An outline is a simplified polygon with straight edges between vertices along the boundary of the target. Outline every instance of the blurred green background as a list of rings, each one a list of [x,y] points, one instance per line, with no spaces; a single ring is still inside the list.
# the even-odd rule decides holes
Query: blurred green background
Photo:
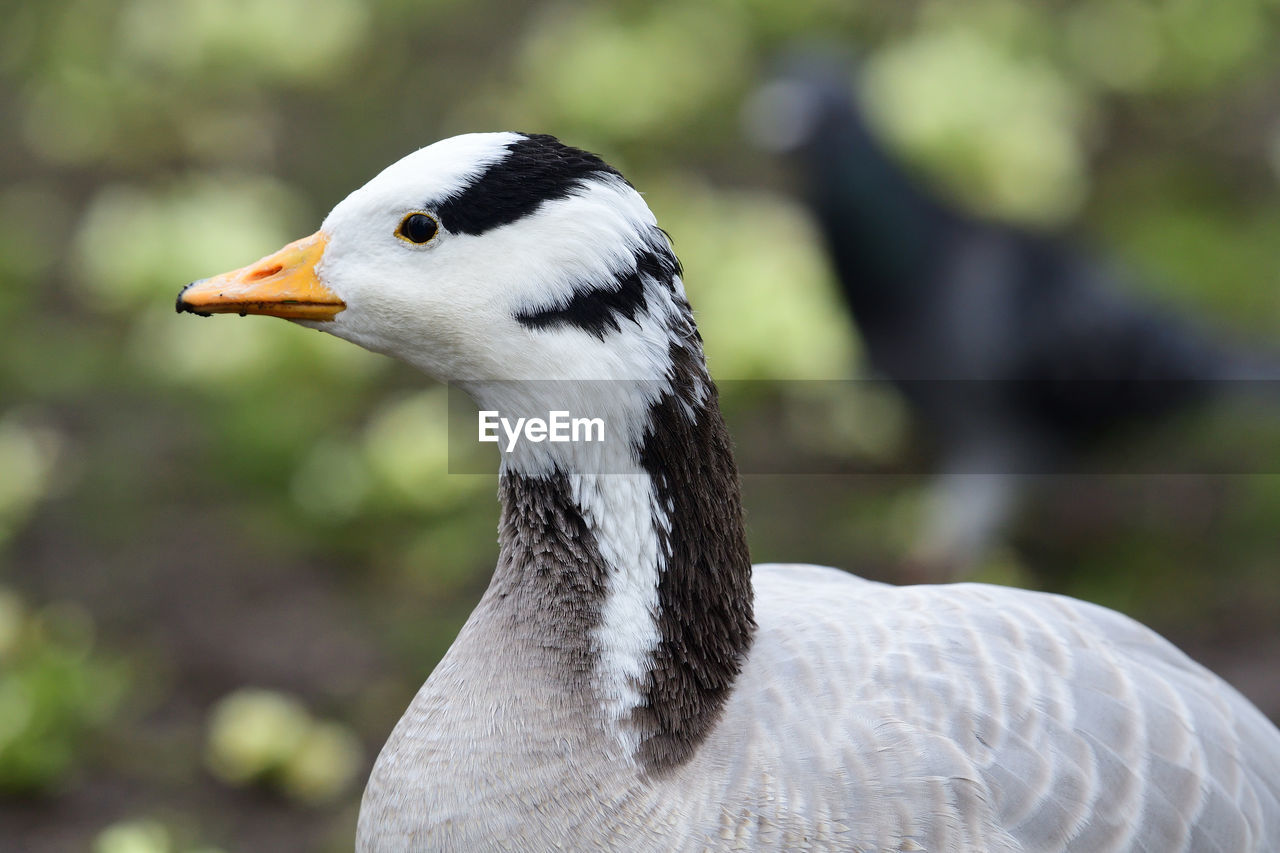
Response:
[[[1094,0],[1090,2],[851,0],[649,0],[611,4],[458,0],[13,0],[0,4],[0,518],[0,845],[4,850],[157,853],[350,850],[362,781],[378,747],[483,590],[496,553],[494,479],[445,472],[445,391],[393,362],[278,320],[178,317],[171,306],[184,282],[245,264],[316,228],[329,207],[397,157],[443,136],[474,130],[548,131],[609,158],[644,192],[680,253],[715,375],[722,379],[833,379],[859,375],[858,342],[838,303],[814,231],[775,164],[742,139],[738,110],[775,52],[794,38],[816,34],[854,46],[867,63],[863,82],[886,140],[941,193],[982,214],[1071,234],[1140,272],[1152,295],[1240,338],[1272,342],[1280,325],[1280,3],[1275,0]],[[1280,718],[1280,475],[1069,477],[1025,507],[1009,540],[981,569],[984,578],[1076,594],[1123,610],[1165,632]],[[798,426],[786,398],[728,394],[730,423],[779,425],[766,446],[824,453],[836,475],[745,477],[748,518],[755,559],[822,562],[889,579],[913,542],[926,485],[902,411],[891,395],[870,392],[840,430]],[[1212,440],[1216,430],[1191,423],[1160,440]]]

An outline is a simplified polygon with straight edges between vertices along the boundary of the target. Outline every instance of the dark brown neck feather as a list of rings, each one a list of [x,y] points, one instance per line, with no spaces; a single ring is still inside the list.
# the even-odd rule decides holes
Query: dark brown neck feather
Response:
[[[675,376],[700,378],[706,389],[706,400],[696,400],[691,383],[679,381],[651,410],[651,428],[641,452],[641,465],[653,475],[659,506],[668,507],[670,527],[657,524],[666,563],[659,581],[659,623],[662,637],[649,672],[645,706],[637,710],[635,722],[645,734],[638,758],[652,774],[669,770],[687,761],[717,723],[748,652],[755,630],[750,560],[742,514],[739,482],[729,437],[718,406],[718,394],[705,369],[700,348],[671,347]]]
[[[742,515],[738,477],[729,439],[690,314],[685,313],[682,334],[672,332],[668,389],[652,407],[637,458],[652,480],[658,516],[654,520],[659,556],[657,628],[660,637],[641,687],[642,700],[627,722],[641,737],[636,758],[647,773],[659,775],[686,762],[716,725],[748,653],[755,629],[751,569]],[[600,625],[608,587],[609,569],[599,551],[596,534],[573,497],[566,471],[536,478],[508,471],[503,473],[499,491],[503,503],[499,570],[489,594],[514,598],[511,619],[527,618],[532,611],[546,617],[532,639],[561,656],[568,687],[585,686],[599,655],[591,637]]]
[[[601,621],[601,609],[607,590],[607,569],[598,549],[594,532],[585,522],[564,474],[536,478],[505,471],[498,482],[502,513],[499,529],[499,562],[488,595],[507,600],[512,606],[503,609],[522,625],[532,624],[538,636],[529,638],[556,655],[556,669],[571,689],[587,689],[596,660],[589,639]],[[544,614],[549,618],[536,621],[529,616]]]

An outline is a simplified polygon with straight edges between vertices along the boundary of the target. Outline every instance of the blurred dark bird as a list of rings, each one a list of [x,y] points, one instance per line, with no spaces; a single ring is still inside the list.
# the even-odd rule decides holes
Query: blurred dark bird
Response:
[[[1078,452],[1125,427],[1168,418],[1230,388],[1258,388],[1257,380],[1280,377],[1280,361],[1225,346],[1171,313],[1129,296],[1122,272],[1058,239],[971,216],[922,189],[885,150],[854,95],[852,63],[818,52],[794,58],[751,99],[746,116],[751,134],[764,146],[785,155],[797,172],[803,195],[821,227],[845,299],[861,334],[870,368],[897,386],[942,457],[929,527],[917,556],[936,573],[956,574],[971,566],[999,533],[1027,476],[1057,471]]]

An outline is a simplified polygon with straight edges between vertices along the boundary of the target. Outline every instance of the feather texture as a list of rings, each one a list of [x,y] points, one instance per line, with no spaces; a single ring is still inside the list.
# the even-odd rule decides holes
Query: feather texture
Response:
[[[491,634],[482,653],[476,645],[489,606],[483,605],[402,721],[382,758],[405,773],[375,778],[366,799],[362,850],[437,849],[576,849],[947,851],[1224,851],[1271,851],[1280,843],[1280,733],[1239,694],[1150,630],[1115,612],[1064,597],[982,585],[891,587],[812,565],[757,565],[754,584],[758,633],[721,720],[693,759],[670,775],[652,779],[631,771],[585,718],[573,717],[555,685],[560,679]],[[460,704],[471,709],[475,731],[510,739],[495,755],[488,743],[457,743]],[[477,678],[495,703],[475,706]],[[451,793],[441,796],[438,774],[448,774]],[[526,713],[540,720],[536,732],[523,728]]]

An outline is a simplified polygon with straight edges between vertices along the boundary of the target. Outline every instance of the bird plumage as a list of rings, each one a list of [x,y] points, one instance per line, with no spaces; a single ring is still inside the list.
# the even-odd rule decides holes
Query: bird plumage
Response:
[[[451,648],[420,690],[379,755],[361,805],[359,851],[522,849],[712,850],[1268,850],[1280,842],[1280,732],[1234,690],[1146,629],[1110,611],[1055,596],[984,586],[894,588],[814,566],[750,566],[732,452],[674,254],[637,192],[597,160],[548,137],[487,133],[443,141],[399,162],[339,205],[323,224],[325,253],[291,267],[271,256],[238,276],[280,285],[315,274],[327,304],[343,306],[330,321],[300,321],[416,364],[441,379],[460,381],[483,408],[527,415],[553,407],[603,413],[612,427],[604,445],[529,443],[501,457],[499,561],[492,582]],[[289,313],[210,279],[183,290],[179,311]],[[422,246],[401,244],[393,233],[413,210],[439,218],[440,233]],[[525,186],[518,177],[525,168],[541,176]]]
[[[980,585],[889,587],[813,566],[756,566],[755,591],[759,629],[723,718],[699,751],[672,773],[619,785],[619,757],[553,691],[555,672],[489,664],[480,673],[446,658],[438,689],[419,696],[387,745],[404,776],[374,776],[363,819],[380,841],[366,849],[408,849],[431,840],[446,849],[548,848],[550,838],[576,848],[637,849],[1052,851],[1261,851],[1271,849],[1280,830],[1280,796],[1272,769],[1280,756],[1275,729],[1247,701],[1153,633],[1116,613],[1069,599]],[[497,644],[477,627],[460,638],[467,659],[527,661],[528,651]],[[493,754],[493,742],[459,744],[456,723],[467,729],[492,729],[513,741]],[[447,825],[440,836],[404,834],[425,812]],[[503,702],[476,705],[470,679],[481,677]],[[529,733],[518,717],[531,712],[544,724]],[[489,786],[481,809],[475,789]]]

